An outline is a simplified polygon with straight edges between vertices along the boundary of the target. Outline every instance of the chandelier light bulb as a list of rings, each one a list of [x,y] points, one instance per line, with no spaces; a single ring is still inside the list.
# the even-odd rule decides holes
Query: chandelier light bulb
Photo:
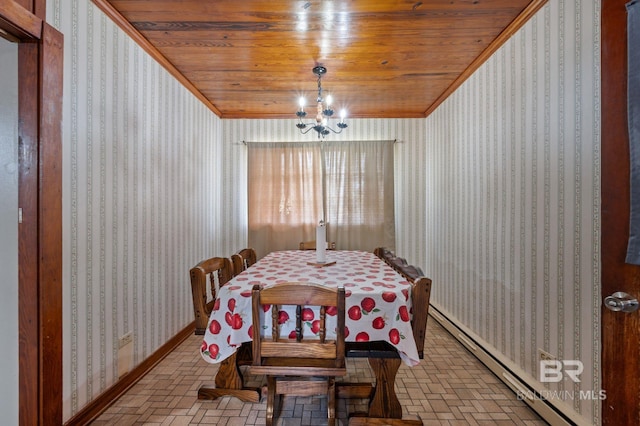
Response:
[[[331,95],[327,95],[326,100],[326,104],[328,108],[332,103],[332,99]]]

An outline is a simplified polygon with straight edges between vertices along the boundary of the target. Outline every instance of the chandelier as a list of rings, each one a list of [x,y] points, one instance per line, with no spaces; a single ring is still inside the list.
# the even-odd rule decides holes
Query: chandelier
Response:
[[[315,66],[312,71],[318,77],[317,84],[318,88],[317,103],[317,113],[314,121],[305,123],[303,120],[307,114],[304,110],[305,102],[304,96],[300,98],[299,103],[300,108],[296,113],[299,121],[296,126],[302,134],[306,134],[312,129],[316,131],[319,138],[323,138],[331,132],[338,134],[348,125],[344,122],[346,113],[344,109],[340,111],[340,121],[336,124],[339,130],[335,130],[328,125],[329,119],[335,113],[331,107],[332,100],[330,95],[323,99],[322,94],[321,78],[328,70],[322,66]]]

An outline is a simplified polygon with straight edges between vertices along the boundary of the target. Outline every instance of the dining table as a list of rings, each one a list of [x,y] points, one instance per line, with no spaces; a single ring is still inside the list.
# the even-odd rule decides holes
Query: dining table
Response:
[[[244,387],[239,360],[247,357],[247,344],[252,341],[254,331],[252,325],[251,290],[255,284],[264,287],[284,282],[309,282],[337,288],[345,287],[345,341],[360,344],[382,342],[393,349],[397,359],[375,369],[376,384],[373,388],[372,400],[391,401],[392,406],[400,407],[393,386],[396,372],[401,361],[410,366],[416,366],[420,361],[411,325],[411,283],[382,260],[370,252],[347,250],[328,250],[323,257],[324,262],[319,262],[315,250],[288,250],[271,252],[218,289],[217,295],[200,348],[201,357],[208,363],[221,363],[214,382],[216,387],[202,386],[198,392],[198,399],[210,399],[230,395],[245,401],[257,402],[260,398],[260,389]],[[377,417],[401,417],[401,412],[388,413],[384,408],[374,409]],[[286,312],[281,312],[280,322],[286,327],[289,322],[294,329],[295,323]],[[306,321],[304,326],[313,332],[314,321]],[[265,334],[271,330],[261,330]]]

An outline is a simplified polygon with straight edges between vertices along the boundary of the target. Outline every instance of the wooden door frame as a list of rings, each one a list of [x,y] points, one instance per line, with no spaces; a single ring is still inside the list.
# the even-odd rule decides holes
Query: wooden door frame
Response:
[[[62,121],[63,35],[45,22],[45,0],[24,1],[0,0],[0,28],[5,37],[18,42],[18,136],[19,154],[18,201],[23,215],[18,231],[19,323],[19,425],[62,425],[62,171],[61,127]]]
[[[629,0],[602,0],[602,54],[601,58],[602,82],[602,177],[601,181],[602,223],[601,255],[602,269],[602,299],[617,291],[635,292],[628,287],[640,281],[640,267],[624,263],[629,233],[630,189],[629,143],[627,117],[627,17],[625,5]],[[601,320],[602,328],[601,346],[602,366],[602,387],[606,392],[607,399],[602,402],[602,423],[615,425],[640,424],[640,410],[638,399],[640,392],[640,356],[638,346],[640,323],[640,313],[615,313],[603,307]],[[629,358],[623,354],[633,354]]]

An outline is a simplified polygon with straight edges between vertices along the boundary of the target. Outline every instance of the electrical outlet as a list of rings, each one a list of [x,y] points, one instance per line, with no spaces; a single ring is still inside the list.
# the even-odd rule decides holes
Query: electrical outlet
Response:
[[[538,348],[539,358],[540,361],[551,361],[556,360],[556,357],[540,348]]]
[[[121,348],[133,342],[133,335],[131,331],[120,337],[119,342],[119,348]]]
[[[117,361],[118,369],[118,377],[121,378],[130,371],[133,365],[133,336],[132,332],[129,332],[124,335],[120,337],[119,342],[118,357]]]

